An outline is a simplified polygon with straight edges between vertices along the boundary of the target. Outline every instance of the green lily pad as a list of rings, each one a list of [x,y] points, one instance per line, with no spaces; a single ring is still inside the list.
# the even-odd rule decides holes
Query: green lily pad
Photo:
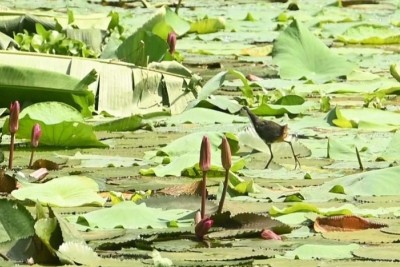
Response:
[[[22,188],[12,191],[11,195],[18,200],[25,200],[38,201],[43,205],[48,205],[60,207],[76,207],[86,205],[90,205],[103,206],[106,200],[98,195],[99,187],[97,183],[92,179],[82,176],[64,176],[66,177],[61,177],[42,184],[25,184]]]
[[[358,25],[348,28],[343,34],[338,36],[337,39],[338,40],[345,43],[356,44],[356,43],[365,44],[381,45],[384,44],[396,44],[400,43],[400,31],[390,28],[386,26],[362,24],[363,25]]]
[[[307,244],[299,247],[292,251],[286,252],[285,256],[294,259],[296,258],[301,259],[348,259],[353,258],[352,252],[360,248],[360,245],[356,244],[340,245],[327,245]]]
[[[185,219],[190,214],[194,213],[194,211],[179,209],[173,209],[165,210],[158,208],[149,208],[144,203],[138,204],[129,201],[125,201],[115,205],[108,209],[101,209],[87,213],[78,217],[77,223],[91,227],[96,227],[104,229],[122,228],[129,229],[145,228],[149,227],[156,228],[167,228],[170,221],[177,221],[180,227],[189,226],[191,225],[193,220],[191,216],[189,220]],[[133,214],[140,214],[140,216],[130,216]]]
[[[349,63],[345,58],[335,54],[320,40],[311,33],[306,27],[295,19],[279,36],[274,44],[273,53],[273,59],[279,68],[279,73],[282,79],[297,79],[306,78],[313,81],[322,83],[350,73],[354,68],[353,64]]]
[[[93,130],[93,127],[85,123],[81,114],[71,106],[60,102],[44,102],[34,104],[22,110],[20,114],[19,127],[17,134],[17,138],[30,139],[31,137],[32,128],[35,123],[39,123],[42,130],[42,135],[40,140],[40,144],[51,146],[74,147],[78,146],[83,147],[106,147],[106,145],[97,140]],[[3,133],[8,133],[8,126],[9,120],[7,119],[3,128]]]
[[[199,155],[202,138],[205,134],[209,137],[211,145],[211,171],[224,172],[221,161],[220,147],[222,138],[225,134],[217,132],[197,132],[185,136],[174,141],[160,150],[152,153],[148,153],[147,159],[156,162],[154,163],[167,162],[166,164],[162,164],[148,169],[141,169],[140,172],[143,175],[155,175],[161,177],[169,175],[180,176],[183,174],[190,176],[199,176]],[[236,171],[243,168],[245,165],[245,158],[232,157],[232,165],[231,170]],[[233,155],[238,149],[238,141],[235,135],[227,133],[226,136],[231,146],[231,151]]]

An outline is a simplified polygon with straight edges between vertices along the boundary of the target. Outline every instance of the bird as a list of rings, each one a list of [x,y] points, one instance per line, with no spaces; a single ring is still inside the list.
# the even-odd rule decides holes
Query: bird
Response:
[[[295,170],[299,165],[299,169],[301,167],[300,163],[294,151],[291,141],[285,140],[288,135],[288,125],[281,125],[275,122],[269,120],[265,120],[260,118],[250,111],[250,110],[247,106],[243,106],[243,109],[247,114],[257,134],[267,145],[269,149],[271,156],[265,168],[266,170],[273,159],[273,155],[271,147],[272,144],[278,142],[285,142],[289,144],[291,148],[295,162]]]

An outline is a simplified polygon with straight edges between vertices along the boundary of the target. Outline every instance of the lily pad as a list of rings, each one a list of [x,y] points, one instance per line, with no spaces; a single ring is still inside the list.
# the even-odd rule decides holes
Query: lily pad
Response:
[[[38,201],[43,205],[48,205],[60,207],[76,207],[86,205],[92,205],[101,206],[105,204],[105,200],[97,194],[99,187],[97,183],[92,179],[82,176],[66,176],[55,179],[43,184],[25,184],[22,188],[12,191],[10,195],[19,200],[25,200]]]
[[[104,229],[122,228],[129,229],[145,228],[149,227],[156,228],[167,228],[170,221],[177,221],[180,227],[191,226],[193,219],[189,215],[194,213],[194,211],[179,209],[173,209],[165,210],[158,208],[149,208],[144,203],[138,204],[129,201],[125,201],[115,205],[108,209],[101,209],[87,213],[78,217],[77,223],[91,227],[96,227]],[[130,216],[133,214],[140,214],[140,216]],[[185,219],[189,217],[191,219]]]
[[[354,68],[353,64],[349,63],[345,58],[335,54],[320,40],[316,37],[303,25],[299,21],[295,20],[279,36],[274,44],[273,53],[273,60],[278,65],[281,78],[286,79],[297,79],[306,78],[313,81],[322,83],[350,73]]]
[[[76,146],[85,147],[106,147],[106,145],[97,140],[92,127],[84,122],[82,115],[72,107],[66,104],[59,102],[43,102],[34,104],[22,110],[20,114],[19,127],[17,134],[17,138],[30,139],[33,125],[36,123],[40,124],[42,131],[42,135],[40,140],[40,144],[51,146],[76,147]],[[4,133],[8,133],[8,127],[9,119],[7,119],[3,128]]]

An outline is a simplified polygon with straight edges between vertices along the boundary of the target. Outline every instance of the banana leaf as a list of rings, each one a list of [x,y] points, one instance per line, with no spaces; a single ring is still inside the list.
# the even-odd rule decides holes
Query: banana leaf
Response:
[[[58,101],[66,103],[78,108],[85,115],[93,109],[98,112],[102,112],[119,117],[126,117],[136,114],[146,114],[154,112],[168,111],[172,114],[181,113],[187,106],[188,102],[194,100],[198,89],[190,82],[190,78],[157,70],[142,68],[126,63],[70,57],[18,52],[0,51],[0,62],[8,62],[6,67],[14,69],[15,75],[0,74],[0,107],[9,107],[10,102],[17,99],[26,104],[48,101]],[[97,79],[89,84],[88,75],[94,70],[98,75]],[[78,91],[77,84],[82,86]],[[66,82],[72,80],[76,83]],[[89,90],[83,90],[87,86]],[[24,82],[21,85],[21,78]]]

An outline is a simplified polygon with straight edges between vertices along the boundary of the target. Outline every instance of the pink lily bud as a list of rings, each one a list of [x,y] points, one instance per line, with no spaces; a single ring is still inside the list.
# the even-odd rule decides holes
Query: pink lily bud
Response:
[[[271,230],[267,229],[265,229],[261,232],[261,236],[263,239],[270,240],[282,240],[281,236],[278,235]]]
[[[42,133],[41,129],[40,124],[37,123],[33,126],[32,130],[31,139],[31,143],[32,147],[38,147],[39,144],[39,140],[42,134]]]
[[[14,134],[18,131],[19,125],[19,121],[20,105],[18,101],[16,101],[11,103],[10,108],[9,128],[9,130],[10,134]]]
[[[225,170],[229,170],[230,169],[232,165],[231,156],[231,151],[230,146],[228,142],[226,137],[224,136],[222,140],[221,155],[221,159],[222,165]]]
[[[202,140],[200,154],[200,158],[199,163],[200,169],[204,172],[209,171],[211,167],[211,146],[209,138],[206,136],[204,136]]]
[[[171,32],[168,34],[167,41],[167,42],[169,46],[169,50],[170,54],[173,54],[175,51],[177,36],[175,32]]]
[[[204,237],[208,232],[212,226],[213,224],[213,220],[207,217],[207,218],[202,219],[195,227],[195,231],[196,237],[202,240]]]

